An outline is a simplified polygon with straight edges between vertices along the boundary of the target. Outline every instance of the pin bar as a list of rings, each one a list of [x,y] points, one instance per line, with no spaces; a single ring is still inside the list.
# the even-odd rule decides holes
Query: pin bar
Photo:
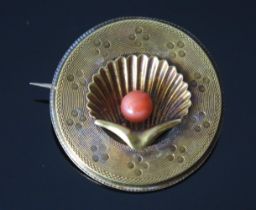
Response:
[[[40,83],[30,82],[29,85],[38,87],[50,89],[55,88],[51,83]]]

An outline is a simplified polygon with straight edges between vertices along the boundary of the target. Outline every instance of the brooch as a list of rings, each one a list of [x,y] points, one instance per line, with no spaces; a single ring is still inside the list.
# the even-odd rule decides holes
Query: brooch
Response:
[[[76,40],[67,51],[61,60],[56,70],[52,83],[30,83],[34,85],[50,89],[50,113],[53,126],[59,142],[67,155],[82,172],[94,180],[109,187],[125,191],[138,192],[153,191],[168,187],[184,179],[197,169],[206,159],[213,149],[216,142],[222,116],[222,93],[215,65],[206,50],[194,36],[180,27],[167,22],[148,18],[119,18],[101,24],[89,30]]]

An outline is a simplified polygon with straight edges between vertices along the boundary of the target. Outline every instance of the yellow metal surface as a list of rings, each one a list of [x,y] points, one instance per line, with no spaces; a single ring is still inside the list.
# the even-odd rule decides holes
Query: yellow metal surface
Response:
[[[133,130],[119,124],[114,123],[109,121],[101,120],[97,120],[96,119],[95,124],[112,132],[124,142],[132,149],[139,150],[145,149],[145,148],[153,143],[160,135],[179,124],[181,121],[181,119],[175,119],[173,120],[167,121],[148,129],[141,131],[133,131]]]
[[[67,154],[80,170],[95,180],[103,184],[120,190],[141,192],[161,189],[172,185],[185,178],[200,166],[212,150],[222,113],[222,105],[221,90],[214,66],[207,54],[193,38],[185,32],[175,26],[159,21],[141,18],[114,20],[97,27],[83,35],[73,44],[60,63],[53,80],[50,99],[51,105],[51,117],[54,128],[60,143]],[[145,54],[167,60],[170,65],[176,66],[178,72],[182,74],[190,92],[192,104],[187,115],[183,119],[181,123],[160,137],[151,145],[142,150],[134,150],[110,134],[94,124],[95,119],[90,116],[86,106],[87,102],[88,86],[95,74],[110,61],[120,56],[133,55]]]

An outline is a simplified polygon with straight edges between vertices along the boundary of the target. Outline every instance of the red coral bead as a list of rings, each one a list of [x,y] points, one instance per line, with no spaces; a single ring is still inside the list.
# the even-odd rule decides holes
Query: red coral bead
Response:
[[[129,93],[122,99],[121,106],[121,113],[123,114],[124,118],[131,122],[142,122],[146,120],[151,114],[153,109],[153,104],[150,95],[142,91],[133,91]]]

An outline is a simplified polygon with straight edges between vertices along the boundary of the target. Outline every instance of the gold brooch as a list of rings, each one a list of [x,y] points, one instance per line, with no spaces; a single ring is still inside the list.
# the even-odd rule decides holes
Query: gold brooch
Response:
[[[222,97],[220,85],[214,64],[203,47],[192,35],[181,28],[167,22],[146,18],[121,18],[107,22],[95,27],[84,34],[71,46],[62,59],[58,66],[51,84],[45,83],[30,83],[33,85],[50,88],[50,112],[53,126],[59,141],[67,155],[83,173],[104,185],[121,190],[137,192],[158,190],[172,185],[182,180],[198,168],[209,155],[215,144],[222,113]],[[149,95],[152,100],[153,108],[145,120],[138,122],[130,121],[122,112],[120,107],[124,96],[133,91],[140,91]],[[138,95],[135,101],[127,110],[128,114],[136,114],[136,109],[141,111],[140,99]]]

